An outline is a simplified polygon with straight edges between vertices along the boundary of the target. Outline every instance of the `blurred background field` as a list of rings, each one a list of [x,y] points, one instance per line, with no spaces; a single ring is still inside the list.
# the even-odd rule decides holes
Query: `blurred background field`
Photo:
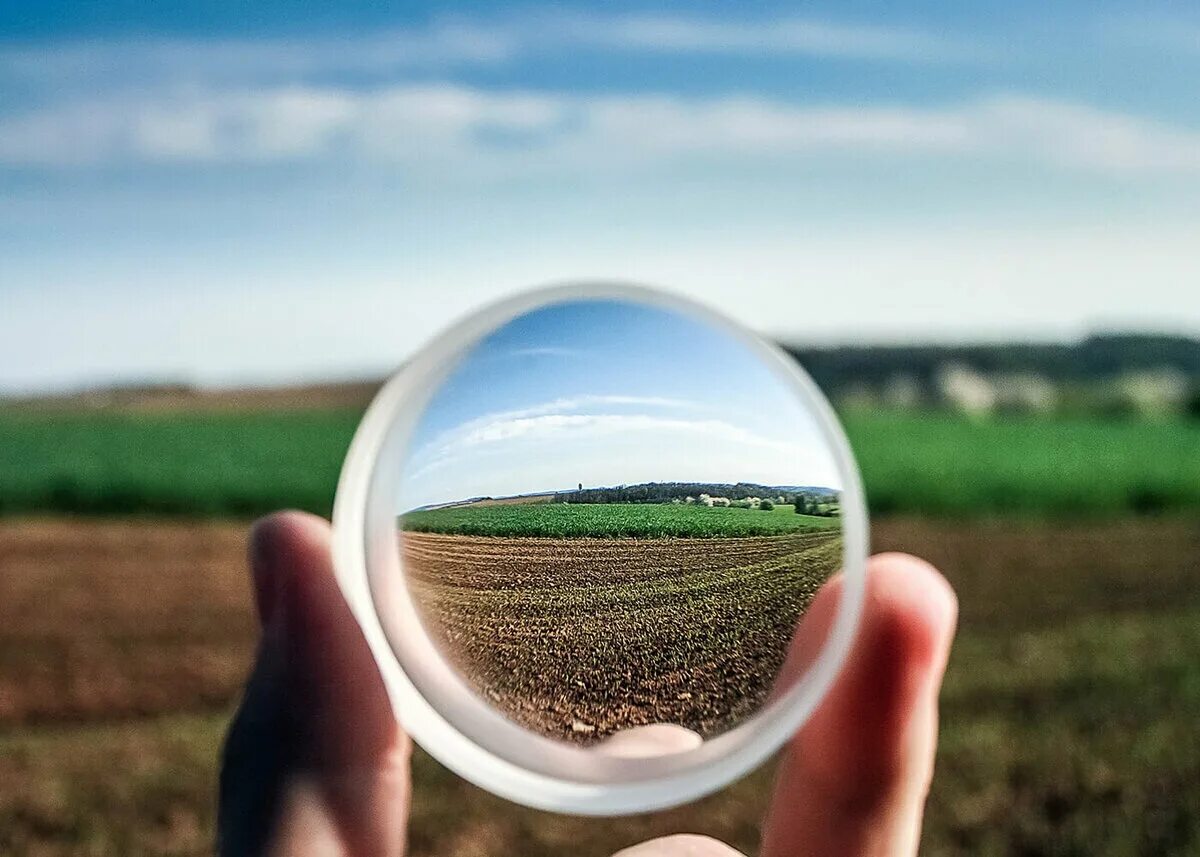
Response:
[[[341,460],[360,414],[353,409],[270,412],[81,412],[27,408],[0,412],[0,513],[60,512],[69,514],[258,515],[286,505],[328,515]],[[1200,510],[1200,420],[1173,416],[1157,420],[1078,415],[1047,417],[1020,415],[990,420],[943,412],[849,410],[845,425],[862,467],[870,503],[877,513],[910,512],[971,516],[1002,513],[1029,516],[1064,514],[1072,516]]]
[[[954,522],[900,516],[876,524],[875,546],[919,552],[946,569],[962,600],[962,624],[944,694],[942,737],[923,854],[1017,854],[1189,855],[1200,842],[1200,748],[1192,716],[1200,704],[1200,602],[1194,580],[1200,533],[1194,519],[1156,519],[1064,524],[1033,521]],[[0,611],[0,851],[17,854],[203,854],[211,847],[217,748],[254,647],[252,608],[243,558],[246,523],[29,519],[0,524],[0,553],[5,563]],[[521,809],[472,788],[418,753],[413,838],[415,855],[603,855],[652,833],[693,830],[717,834],[752,853],[772,774],[765,769],[699,804],[648,817],[602,821],[565,818]]]
[[[1200,848],[1200,740],[1192,717],[1200,703],[1200,603],[1196,559],[1200,554],[1200,427],[1186,416],[966,414],[945,408],[869,410],[854,406],[845,415],[875,510],[874,548],[913,551],[942,566],[960,593],[963,618],[945,689],[941,747],[923,849],[928,854],[1187,855]],[[338,468],[360,410],[353,402],[310,408],[276,394],[230,407],[184,401],[145,407],[145,396],[103,407],[57,402],[11,404],[0,413],[0,565],[0,852],[20,854],[201,854],[211,845],[217,748],[254,648],[255,631],[243,555],[249,516],[287,505],[328,512]],[[719,836],[752,853],[772,776],[769,768],[696,805],[646,817],[601,821],[563,818],[518,808],[472,788],[419,753],[412,841],[415,855],[605,853],[652,834],[693,829]]]
[[[945,689],[942,740],[922,851],[931,855],[1121,857],[1200,854],[1200,304],[1196,297],[1200,199],[1200,6],[1173,0],[763,3],[561,2],[97,2],[0,3],[0,855],[198,855],[211,851],[217,750],[256,643],[243,549],[252,518],[283,506],[328,514],[343,453],[378,381],[457,317],[534,285],[571,278],[640,282],[675,290],[780,343],[799,359],[841,414],[866,482],[875,549],[904,549],[935,561],[959,590],[963,615]],[[484,795],[418,754],[412,844],[415,855],[603,855],[656,831],[706,830],[752,852],[770,781],[769,767],[700,804],[645,818],[591,821],[533,813]],[[687,343],[686,366],[703,379],[714,356],[703,337]],[[749,426],[771,416],[737,412],[729,420]]]
[[[1054,347],[1013,344],[951,348],[798,349],[794,352],[841,411],[875,512],[949,515],[1092,516],[1200,511],[1200,342],[1182,337],[1113,336]],[[265,392],[212,392],[185,388],[99,389],[87,394],[14,403],[0,410],[0,513],[58,512],[71,514],[257,515],[288,505],[328,516],[341,459],[374,385],[361,383]],[[753,424],[755,414],[738,414],[737,419]]]

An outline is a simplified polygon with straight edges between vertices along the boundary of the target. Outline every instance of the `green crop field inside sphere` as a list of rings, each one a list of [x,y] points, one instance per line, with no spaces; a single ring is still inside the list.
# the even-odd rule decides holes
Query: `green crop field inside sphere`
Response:
[[[484,536],[524,536],[562,538],[584,537],[699,538],[779,535],[840,526],[839,519],[794,514],[793,506],[782,504],[769,511],[738,508],[717,508],[680,504],[587,504],[541,503],[465,506],[411,512],[400,517],[401,528],[409,531]]]

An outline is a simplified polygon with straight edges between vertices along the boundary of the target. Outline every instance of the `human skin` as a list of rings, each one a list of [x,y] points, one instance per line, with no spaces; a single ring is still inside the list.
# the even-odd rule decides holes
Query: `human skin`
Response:
[[[250,559],[262,636],[246,692],[223,747],[217,847],[221,855],[398,857],[403,855],[411,786],[409,763],[412,744],[397,724],[372,654],[333,577],[328,522],[304,513],[282,512],[256,523],[251,539]],[[925,800],[932,776],[937,730],[937,699],[957,620],[957,601],[948,583],[930,564],[904,554],[881,554],[869,560],[863,620],[848,660],[825,699],[784,751],[772,800],[763,824],[761,857],[903,857],[917,853]],[[712,838],[685,834],[651,840],[619,852],[620,857],[724,857],[739,853]],[[836,607],[840,580],[834,577],[818,595],[794,638],[792,654],[799,662],[821,640]]]

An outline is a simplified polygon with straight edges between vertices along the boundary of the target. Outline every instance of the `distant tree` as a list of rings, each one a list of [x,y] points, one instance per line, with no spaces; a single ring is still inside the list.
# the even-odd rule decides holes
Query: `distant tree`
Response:
[[[763,499],[760,503],[759,508],[765,511],[770,511],[775,508],[775,504],[771,500],[767,499]]]
[[[1192,391],[1190,395],[1185,402],[1184,407],[1184,411],[1187,416],[1193,419],[1200,419],[1200,386],[1196,386]]]
[[[719,497],[734,501],[748,500],[751,506],[756,507],[761,497],[768,495],[776,506],[780,505],[778,488],[754,483],[716,483],[657,482],[591,488],[581,487],[556,495],[559,502],[578,503],[669,503],[676,499],[686,501],[687,497],[697,498],[706,494],[711,498]],[[816,493],[809,498],[824,502],[828,498],[828,494]],[[793,494],[787,494],[783,502],[792,502]],[[802,492],[796,492],[796,499],[803,497]]]

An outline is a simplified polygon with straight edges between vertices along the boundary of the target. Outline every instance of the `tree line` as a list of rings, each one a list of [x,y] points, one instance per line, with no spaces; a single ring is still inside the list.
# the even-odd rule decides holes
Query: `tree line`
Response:
[[[773,502],[782,496],[784,503],[796,505],[796,511],[805,514],[828,515],[837,507],[837,492],[832,489],[818,486],[772,486],[756,483],[740,482],[734,483],[651,482],[638,484],[585,488],[555,493],[554,501],[565,503],[660,503],[683,502],[689,497],[696,499],[702,494],[727,498],[731,501],[741,501],[754,496]]]
[[[1073,343],[993,343],[930,345],[874,345],[815,347],[784,345],[785,350],[800,362],[827,394],[836,394],[856,383],[883,383],[900,371],[926,383],[932,382],[940,367],[951,363],[962,364],[984,373],[1036,373],[1058,383],[1104,380],[1125,372],[1169,368],[1195,379],[1200,377],[1200,340],[1185,336],[1154,334],[1116,333],[1092,335]]]

